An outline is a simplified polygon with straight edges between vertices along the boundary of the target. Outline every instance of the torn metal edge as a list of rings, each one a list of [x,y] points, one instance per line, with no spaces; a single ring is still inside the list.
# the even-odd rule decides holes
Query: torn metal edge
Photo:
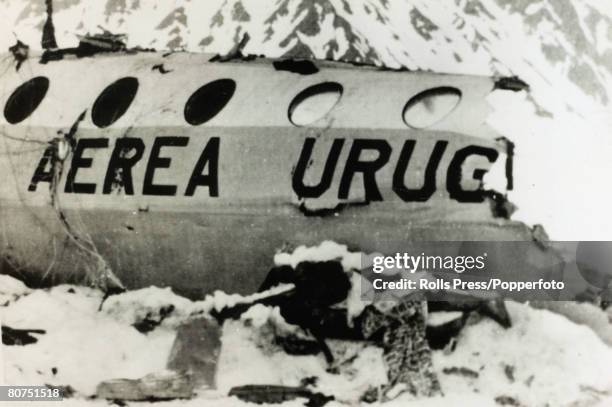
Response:
[[[494,90],[496,89],[503,90],[507,90],[515,92],[524,91],[522,90],[529,91],[530,87],[529,84],[524,81],[515,75],[515,76],[497,78],[494,83]]]

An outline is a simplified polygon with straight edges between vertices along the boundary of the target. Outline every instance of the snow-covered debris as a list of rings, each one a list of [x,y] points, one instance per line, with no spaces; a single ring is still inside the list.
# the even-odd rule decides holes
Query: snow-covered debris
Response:
[[[364,349],[362,344],[356,344],[351,347],[337,341],[329,341],[330,347],[337,353],[341,353],[339,360],[351,361],[341,365],[341,374],[333,374],[326,371],[327,366],[322,355],[295,356],[286,354],[281,347],[275,344],[271,331],[254,329],[238,321],[230,321],[225,324],[221,357],[219,362],[218,381],[219,390],[225,394],[232,387],[249,384],[276,384],[290,386],[299,386],[305,378],[318,377],[316,389],[325,394],[333,394],[337,400],[348,402],[357,402],[360,396],[371,385],[379,385],[386,382],[386,371],[382,362],[382,350],[374,347]]]
[[[244,296],[239,294],[228,294],[218,290],[199,301],[192,301],[174,293],[170,287],[162,288],[154,286],[126,292],[119,295],[113,295],[104,300],[101,309],[102,313],[122,324],[134,326],[146,333],[158,326],[169,328],[176,328],[183,322],[191,318],[196,318],[209,313],[213,309],[219,311],[225,308],[229,308],[241,303],[248,303],[289,290],[293,285],[283,284],[263,292]]]
[[[287,323],[282,316],[278,307],[271,307],[260,304],[256,304],[240,316],[240,320],[242,321],[248,326],[255,328],[263,328],[266,324],[274,328],[275,333],[280,334],[297,334],[300,330],[296,325],[292,325]]]
[[[188,376],[171,371],[165,371],[149,374],[139,379],[116,379],[100,383],[97,387],[96,393],[97,397],[110,400],[125,400],[146,401],[152,399],[190,399],[193,395],[193,385]]]
[[[459,338],[455,352],[448,354],[439,351],[434,354],[434,363],[439,370],[454,367],[466,367],[479,373],[478,379],[441,373],[440,379],[447,398],[453,400],[465,393],[489,394],[493,398],[501,396],[513,397],[523,405],[532,406],[554,405],[559,406],[569,405],[573,401],[583,401],[590,398],[589,393],[584,391],[585,385],[604,392],[612,390],[612,348],[603,343],[592,330],[585,326],[574,324],[562,316],[543,310],[535,310],[527,305],[510,302],[507,305],[514,323],[512,328],[504,330],[491,321],[485,320],[464,330]],[[513,368],[512,380],[505,371],[506,365]]]
[[[0,275],[0,306],[7,305],[11,301],[13,301],[22,296],[28,295],[31,291],[24,283],[14,278],[7,275]]]
[[[331,241],[324,241],[317,246],[299,246],[290,253],[284,252],[277,253],[274,257],[274,261],[276,265],[288,265],[294,268],[300,263],[307,261],[320,262],[334,260],[340,261],[345,270],[360,270],[362,267],[361,252],[353,252],[349,251],[347,246]]]
[[[178,322],[186,318],[191,311],[192,303],[191,301],[172,292],[171,288],[148,287],[140,290],[129,291],[120,295],[115,295],[111,296],[105,300],[102,306],[102,312],[112,318],[123,324],[132,325],[141,323],[145,320],[171,326],[176,326]]]
[[[329,240],[323,242],[316,246],[299,246],[291,252],[279,252],[274,257],[274,263],[279,266],[286,265],[296,268],[299,263],[307,261],[319,262],[328,261],[336,261],[340,262],[345,271],[350,272],[351,288],[344,304],[348,312],[349,324],[352,324],[352,319],[361,313],[365,307],[371,302],[374,292],[371,288],[371,283],[361,275],[358,271],[368,266],[367,262],[374,255],[349,251],[348,246]]]
[[[64,285],[47,290],[35,290],[29,295],[9,304],[4,310],[1,323],[16,329],[43,329],[47,332],[40,337],[36,344],[25,346],[5,346],[3,350],[5,380],[7,384],[20,385],[52,384],[57,385],[70,385],[81,395],[92,395],[99,382],[119,377],[135,379],[164,369],[175,334],[173,330],[157,329],[145,336],[127,323],[122,323],[107,315],[98,311],[103,295],[100,291],[81,287]]]
[[[580,325],[547,310],[536,310],[527,305],[507,303],[514,325],[504,330],[492,321],[485,319],[470,322],[458,337],[455,351],[434,351],[434,368],[441,381],[444,397],[416,400],[406,394],[384,405],[421,406],[471,405],[480,406],[496,405],[495,399],[516,401],[529,406],[568,406],[575,402],[602,402],[612,393],[612,350],[586,325]],[[145,335],[131,325],[141,316],[146,304],[156,309],[156,302],[147,299],[150,293],[157,292],[166,299],[157,304],[172,303],[186,315],[188,309],[202,309],[204,301],[193,302],[157,288],[116,295],[114,312],[98,311],[103,294],[97,290],[66,285],[46,290],[35,290],[3,307],[3,324],[18,329],[43,329],[47,332],[33,345],[3,347],[5,380],[7,384],[38,384],[71,385],[77,392],[76,399],[65,403],[70,406],[95,405],[100,402],[85,400],[100,382],[117,378],[138,379],[152,373],[164,372],[175,335],[172,324],[162,324]],[[222,331],[222,345],[217,374],[218,391],[199,394],[194,400],[160,403],[159,407],[182,406],[244,405],[241,401],[225,396],[231,387],[252,384],[272,384],[299,386],[304,378],[318,377],[313,390],[332,395],[344,402],[355,402],[369,385],[385,383],[386,374],[379,349],[364,343],[332,340],[328,342],[338,362],[340,375],[329,373],[323,355],[289,356],[274,339],[278,334],[297,333],[297,329],[283,321],[276,308],[257,305],[242,315],[241,319],[225,322]],[[120,308],[129,315],[124,318],[117,316]],[[128,313],[129,305],[142,311]],[[462,375],[463,370],[478,373]],[[302,405],[297,401],[286,405]]]
[[[213,308],[218,311],[222,310],[224,308],[229,308],[242,303],[250,303],[266,297],[282,293],[293,288],[293,284],[280,284],[280,285],[273,287],[268,290],[244,296],[239,294],[228,294],[222,291],[217,290],[212,295],[208,295],[203,301],[198,302],[196,309],[200,309],[206,312]]]
[[[463,314],[461,312],[453,311],[441,311],[439,312],[432,312],[428,314],[427,324],[431,326],[438,326],[449,322],[462,317]]]
[[[375,292],[370,281],[368,280],[359,273],[355,272],[351,272],[350,276],[351,280],[351,288],[345,302],[346,304],[348,322],[351,326],[354,318],[358,316],[368,304],[372,303],[374,298]]]

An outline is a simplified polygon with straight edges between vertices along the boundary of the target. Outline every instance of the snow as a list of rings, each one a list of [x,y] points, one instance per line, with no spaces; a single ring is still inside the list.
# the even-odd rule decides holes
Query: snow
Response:
[[[1,308],[3,323],[14,328],[46,329],[46,334],[38,336],[38,343],[26,346],[3,346],[2,360],[6,384],[41,384],[70,385],[79,393],[61,405],[86,406],[107,405],[101,401],[86,400],[100,381],[116,378],[138,378],[150,373],[163,372],[175,335],[175,324],[214,303],[210,300],[194,302],[173,294],[170,290],[153,287],[109,297],[99,312],[102,293],[88,288],[63,285],[54,288],[34,290]],[[455,351],[434,351],[434,366],[441,380],[444,397],[416,401],[406,394],[384,406],[441,406],[452,405],[493,406],[495,397],[506,396],[530,406],[602,403],[612,394],[612,351],[589,326],[588,321],[608,318],[605,313],[592,308],[573,318],[576,323],[559,314],[510,301],[507,305],[514,324],[512,328],[505,330],[491,320],[483,319],[471,321],[458,338]],[[286,354],[272,341],[275,333],[304,335],[298,328],[285,323],[276,308],[257,305],[244,314],[240,320],[226,322],[223,327],[222,348],[218,366],[218,390],[202,391],[192,400],[157,403],[160,407],[187,406],[218,406],[245,405],[238,400],[224,396],[232,386],[248,384],[273,384],[298,385],[303,377],[318,376],[317,391],[334,394],[342,403],[356,403],[360,394],[369,386],[384,383],[385,375],[380,349],[360,343],[333,340],[328,342],[339,362],[341,375],[328,373],[323,355],[295,356]],[[151,314],[168,304],[174,304],[176,314],[147,334],[143,334],[130,325]],[[477,378],[443,372],[450,368],[466,368],[479,373]],[[440,313],[437,324],[456,316],[451,313]],[[6,277],[7,285],[18,287],[18,283]],[[292,401],[282,405],[301,405],[301,401]]]
[[[295,356],[284,353],[278,345],[274,345],[272,333],[277,331],[270,325],[255,328],[237,320],[224,324],[223,345],[219,364],[218,389],[225,394],[231,387],[247,384],[279,384],[289,386],[299,386],[302,379],[314,376],[320,378],[316,390],[328,394],[334,394],[337,400],[353,403],[357,402],[361,394],[371,385],[386,383],[386,376],[381,357],[383,350],[372,347],[363,348],[362,344],[329,340],[329,345],[338,360],[352,362],[340,363],[340,374],[332,374],[326,371],[326,365],[322,355],[308,356]]]
[[[18,280],[5,275],[0,275],[0,306],[8,304],[11,301],[13,301],[22,296],[29,294],[31,291],[24,283]]]
[[[612,347],[612,307],[607,308],[607,313],[602,313],[600,309],[593,304],[585,303],[579,303],[568,301],[534,301],[530,303],[534,308],[545,309],[564,316],[577,324],[586,325],[601,338],[602,341]]]
[[[161,320],[162,310],[172,309],[168,317],[163,320],[163,323],[172,326],[177,326],[180,321],[185,319],[188,315],[192,302],[185,298],[177,295],[172,292],[171,288],[147,287],[149,288],[131,291],[118,296],[111,296],[103,303],[102,312],[118,322],[123,324],[130,325],[142,320],[146,317],[156,320]]]
[[[146,319],[152,321],[159,322],[162,327],[173,329],[192,317],[197,317],[207,313],[213,309],[219,311],[227,307],[231,307],[241,303],[250,302],[287,291],[294,287],[290,284],[282,284],[263,292],[245,296],[237,294],[228,294],[218,290],[199,301],[191,301],[174,293],[170,287],[162,288],[153,286],[137,290],[129,291],[119,295],[111,296],[103,302],[100,311],[108,317],[119,323],[127,325],[133,325]],[[258,317],[255,313],[260,308],[256,306],[242,316]],[[264,313],[263,319],[274,318]]]
[[[438,326],[452,321],[459,318],[463,315],[461,312],[453,311],[441,311],[439,312],[434,312],[428,313],[427,322],[428,326]]]
[[[37,336],[39,340],[34,346],[4,346],[4,371],[7,384],[29,385],[40,384],[70,385],[82,394],[92,394],[99,381],[118,377],[135,378],[164,369],[175,334],[174,330],[158,329],[145,336],[128,324],[120,322],[98,311],[102,296],[100,292],[82,287],[60,286],[47,290],[37,290],[4,308],[3,324],[18,329],[44,329],[47,333]]]
[[[291,253],[283,252],[277,253],[274,257],[274,263],[277,265],[288,265],[294,268],[301,262],[310,261],[325,261],[336,260],[340,261],[345,271],[350,269],[359,270],[363,268],[362,263],[362,252],[350,252],[346,245],[339,244],[333,241],[324,241],[317,246],[299,246]]]
[[[515,143],[515,157],[514,172],[515,190],[509,192],[509,200],[517,204],[518,209],[513,218],[531,225],[542,224],[552,240],[609,240],[612,229],[612,218],[604,215],[608,209],[610,189],[602,187],[607,184],[610,170],[609,158],[612,153],[612,141],[609,136],[612,131],[612,115],[600,108],[592,110],[583,118],[570,114],[559,114],[552,118],[538,116],[526,93],[494,92],[488,98],[493,110],[488,119],[490,125]],[[567,221],[576,218],[576,214],[581,214],[579,221]]]
[[[580,386],[589,386],[603,391],[612,389],[612,349],[603,343],[597,335],[585,326],[572,324],[565,318],[547,311],[533,309],[526,305],[507,303],[514,325],[511,329],[505,330],[489,320],[484,320],[464,331],[458,341],[458,351],[446,355],[437,351],[435,355],[435,364],[438,369],[446,367],[466,367],[479,372],[478,380],[452,375],[441,374],[440,379],[446,396],[454,399],[457,394],[476,392],[489,394],[495,397],[505,395],[514,397],[524,405],[564,405],[570,400],[581,400],[587,398]],[[503,373],[506,365],[514,368],[514,382]]]

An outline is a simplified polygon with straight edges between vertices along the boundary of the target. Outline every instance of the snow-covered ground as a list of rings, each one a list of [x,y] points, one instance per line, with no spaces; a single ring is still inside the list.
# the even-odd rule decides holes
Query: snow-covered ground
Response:
[[[87,399],[100,381],[116,378],[138,378],[150,373],[164,371],[178,324],[192,315],[216,306],[212,297],[196,303],[173,294],[171,290],[152,287],[111,297],[100,307],[102,293],[94,289],[64,285],[45,290],[26,290],[15,280],[4,276],[0,294],[9,298],[1,308],[3,324],[13,328],[46,330],[36,344],[21,346],[4,346],[1,363],[6,384],[36,384],[71,385],[77,394],[61,404],[66,406],[107,405],[105,401]],[[514,400],[525,406],[612,405],[612,347],[607,345],[588,327],[546,310],[536,310],[527,305],[509,302],[508,308],[515,326],[506,330],[486,318],[472,323],[460,334],[455,351],[435,351],[434,364],[442,384],[444,397],[426,400],[412,400],[408,394],[385,404],[391,406],[445,406],[449,405],[492,406]],[[158,403],[159,406],[207,406],[244,405],[241,401],[225,396],[230,387],[243,384],[271,384],[298,385],[302,377],[319,376],[318,391],[335,394],[338,403],[355,403],[359,395],[370,385],[385,382],[385,373],[379,348],[332,342],[332,348],[342,358],[358,357],[342,366],[339,374],[328,374],[323,356],[289,356],[273,343],[271,332],[291,328],[283,322],[277,311],[263,306],[256,306],[238,321],[228,322],[223,326],[222,346],[217,375],[218,390],[204,391],[194,400]],[[156,328],[145,335],[131,325],[147,316],[154,319],[171,303],[176,309]],[[240,301],[239,297],[217,295],[217,306],[226,301]],[[285,405],[302,405],[302,401],[292,401]]]

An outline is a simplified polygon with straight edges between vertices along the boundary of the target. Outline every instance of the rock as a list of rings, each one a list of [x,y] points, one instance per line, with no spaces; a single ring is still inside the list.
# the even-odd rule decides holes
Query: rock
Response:
[[[215,379],[218,360],[221,348],[221,328],[215,321],[205,318],[197,318],[184,323],[178,328],[177,335],[171,350],[167,365],[168,369],[187,375],[190,379],[195,387],[205,386],[211,388],[216,388],[216,381]]]
[[[156,373],[147,375],[139,379],[115,379],[103,382],[97,385],[96,394],[97,398],[112,400],[129,400],[133,401],[154,400],[188,399],[192,397],[194,388],[190,378],[186,375],[176,372],[166,372],[162,373]]]

